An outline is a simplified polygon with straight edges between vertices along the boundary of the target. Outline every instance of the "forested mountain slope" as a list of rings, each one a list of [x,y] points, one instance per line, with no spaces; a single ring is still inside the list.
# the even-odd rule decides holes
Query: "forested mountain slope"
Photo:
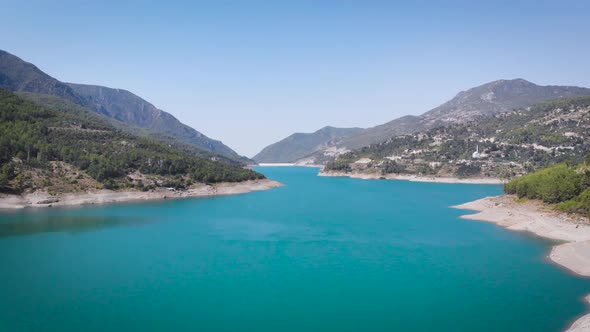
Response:
[[[40,106],[11,92],[0,89],[0,174],[0,192],[19,193],[41,189],[58,192],[64,192],[102,188],[112,189],[123,188],[147,189],[159,186],[185,188],[195,182],[216,182],[227,181],[232,182],[263,178],[261,174],[241,167],[194,156],[155,139],[144,138],[120,131],[102,117],[82,108],[61,108],[52,109]]]
[[[95,121],[99,121],[110,124],[116,130],[136,136],[158,140],[170,146],[195,156],[221,161],[231,164],[240,165],[248,160],[228,157],[216,153],[190,144],[184,143],[171,136],[157,133],[143,128],[130,126],[120,121],[89,111],[89,110],[63,98],[45,94],[26,92],[18,92],[16,94],[35,103],[40,106],[53,110],[61,112],[73,113],[79,116],[88,117]]]
[[[16,92],[28,92],[52,95],[65,99],[90,110],[122,122],[130,126],[134,126],[148,130],[157,135],[161,135],[176,139],[180,142],[202,149],[239,161],[247,163],[252,161],[241,156],[218,140],[211,139],[201,133],[177,120],[174,116],[157,108],[145,100],[128,91],[120,89],[115,89],[99,86],[68,83],[63,83],[48,75],[32,64],[24,61],[16,56],[0,50],[0,88]]]

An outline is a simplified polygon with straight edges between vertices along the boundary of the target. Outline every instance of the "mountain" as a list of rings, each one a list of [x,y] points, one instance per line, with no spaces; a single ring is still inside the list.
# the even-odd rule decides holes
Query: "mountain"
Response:
[[[316,134],[295,134],[262,150],[254,159],[259,162],[300,162],[316,164],[324,164],[332,161],[339,155],[368,146],[384,142],[394,137],[426,131],[430,129],[454,124],[466,123],[474,120],[509,112],[515,109],[526,107],[548,100],[590,96],[590,89],[581,87],[565,86],[540,86],[522,79],[498,80],[458,93],[455,97],[441,105],[419,116],[407,115],[378,126],[366,129],[359,129],[334,139],[316,139],[305,136]]]
[[[93,111],[131,126],[142,128],[156,135],[173,138],[180,142],[213,152],[226,157],[243,162],[250,162],[247,158],[239,156],[236,152],[219,141],[209,138],[196,130],[182,123],[170,114],[159,109],[147,101],[128,91],[99,86],[68,83],[63,83],[48,75],[35,66],[5,51],[0,51],[0,88],[15,92],[26,92],[46,94],[62,98]]]
[[[35,66],[7,52],[0,50],[0,88],[11,91],[24,91],[47,94],[57,96],[74,102],[80,105],[84,103],[84,99],[79,96],[66,84],[55,79],[43,72]]]
[[[66,84],[78,95],[83,97],[87,102],[87,107],[98,113],[125,123],[134,126],[147,129],[157,133],[174,137],[181,141],[219,154],[236,158],[241,157],[234,151],[225,145],[220,141],[209,138],[196,130],[182,123],[170,114],[159,109],[147,101],[128,91],[120,89],[115,89],[99,86],[68,83]]]
[[[510,111],[449,124],[411,134],[392,137],[384,142],[359,149],[341,155],[334,161],[327,164],[326,170],[385,176],[392,174],[413,174],[426,176],[479,177],[509,178],[561,162],[582,162],[590,152],[590,97],[579,97],[547,101],[525,108],[520,108]]]
[[[337,144],[344,138],[363,130],[360,128],[338,128],[327,126],[312,133],[295,133],[280,141],[266,147],[252,158],[257,162],[262,163],[289,163],[294,162],[326,147]]]
[[[184,143],[170,136],[157,134],[139,127],[134,127],[122,122],[91,111],[68,100],[55,96],[44,94],[28,92],[17,92],[16,94],[21,97],[31,101],[36,104],[50,110],[67,113],[72,113],[93,121],[99,121],[107,123],[116,130],[135,136],[157,140],[169,146],[194,156],[216,160],[235,165],[242,165],[247,162],[244,157],[237,159],[221,155],[214,152],[197,147],[196,146]]]
[[[402,134],[416,132],[424,129],[424,125],[419,116],[407,115],[391,121],[387,123],[363,130],[356,134],[342,140],[339,144],[342,147],[354,149],[383,141],[390,137]]]
[[[482,116],[489,116],[536,104],[543,101],[561,98],[570,98],[590,95],[590,89],[586,88],[569,86],[540,86],[522,79],[500,80],[489,83],[458,93],[454,98],[422,115],[421,117],[427,126],[439,125],[446,123],[466,122]]]
[[[172,187],[182,190],[190,188],[194,183],[235,182],[264,178],[264,176],[239,165],[232,165],[192,155],[168,145],[159,140],[136,136],[119,130],[111,124],[109,119],[82,108],[62,108],[56,110],[41,106],[9,91],[0,89],[0,183],[0,192],[17,194],[42,190],[52,193],[77,192],[98,189],[125,189],[148,190],[158,187]]]
[[[372,144],[383,142],[394,136],[414,133],[420,131],[453,123],[462,123],[483,117],[510,111],[516,108],[526,107],[546,100],[586,96],[590,95],[590,89],[586,88],[567,86],[540,86],[522,79],[515,79],[511,80],[497,80],[459,93],[453,98],[447,102],[419,116],[405,116],[375,127],[366,129],[341,141],[338,146],[355,149]]]

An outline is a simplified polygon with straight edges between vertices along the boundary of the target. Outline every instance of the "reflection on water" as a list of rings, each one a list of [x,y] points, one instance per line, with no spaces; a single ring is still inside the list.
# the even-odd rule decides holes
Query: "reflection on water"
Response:
[[[99,216],[87,216],[47,215],[36,214],[32,215],[23,215],[13,218],[9,221],[0,222],[0,238],[4,237],[28,235],[52,232],[69,232],[73,233],[94,230],[102,228],[115,227],[124,225],[127,226],[135,224],[144,224],[148,222],[149,218],[135,217]]]

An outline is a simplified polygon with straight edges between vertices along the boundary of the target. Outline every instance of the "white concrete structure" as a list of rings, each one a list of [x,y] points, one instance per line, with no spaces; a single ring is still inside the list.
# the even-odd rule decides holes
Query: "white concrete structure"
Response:
[[[474,159],[478,159],[482,156],[481,155],[479,152],[478,145],[476,146],[476,150],[477,151],[473,152],[472,157]]]

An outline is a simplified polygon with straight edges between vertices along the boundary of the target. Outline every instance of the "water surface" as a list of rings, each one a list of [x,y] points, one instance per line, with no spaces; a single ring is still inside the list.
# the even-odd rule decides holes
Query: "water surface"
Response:
[[[272,190],[225,197],[0,213],[0,331],[429,331],[560,331],[586,309],[581,297],[590,292],[590,281],[574,276],[544,259],[552,243],[525,233],[510,232],[491,224],[458,219],[464,212],[447,207],[501,192],[501,186],[420,183],[316,177],[317,169],[290,167],[258,169],[287,186]]]

